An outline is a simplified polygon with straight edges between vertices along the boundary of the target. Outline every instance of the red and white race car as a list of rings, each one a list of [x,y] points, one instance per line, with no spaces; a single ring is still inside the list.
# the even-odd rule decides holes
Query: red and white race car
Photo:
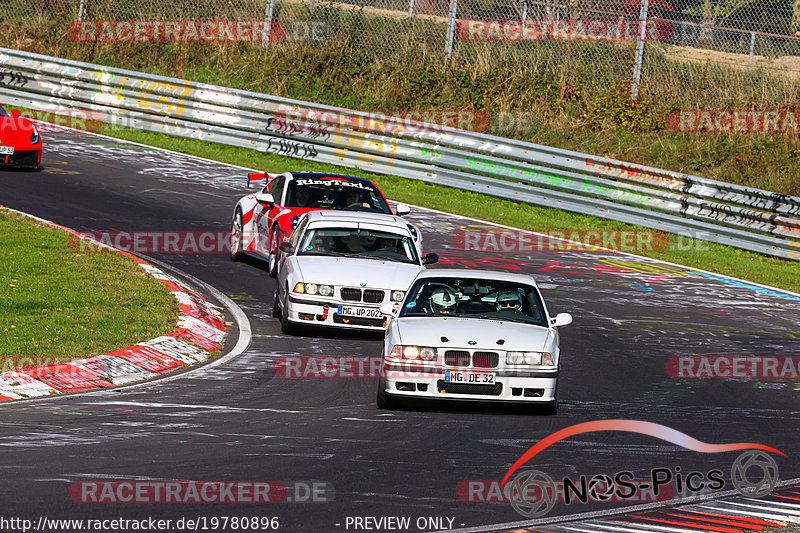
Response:
[[[42,144],[39,131],[33,121],[26,117],[22,117],[20,111],[16,110],[6,111],[0,104],[0,166],[30,167],[29,168],[39,169],[42,155]]]
[[[393,212],[379,188],[369,180],[354,176],[313,172],[287,172],[282,174],[249,174],[249,183],[267,181],[261,191],[243,197],[237,203],[233,215],[231,241],[231,260],[242,260],[246,254],[268,261],[268,274],[274,278],[277,272],[279,247],[292,233],[301,215],[313,210],[326,210],[330,209],[402,215],[409,214],[410,208],[399,203]],[[410,223],[409,228],[421,253],[421,233]]]

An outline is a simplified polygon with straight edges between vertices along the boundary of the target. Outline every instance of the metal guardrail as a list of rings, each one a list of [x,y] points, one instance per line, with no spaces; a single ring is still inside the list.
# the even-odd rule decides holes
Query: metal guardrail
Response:
[[[287,156],[405,177],[523,202],[599,216],[789,259],[800,260],[800,219],[800,198],[699,177],[480,133],[267,95],[0,48],[0,102],[42,110],[82,110],[103,122],[252,149]]]

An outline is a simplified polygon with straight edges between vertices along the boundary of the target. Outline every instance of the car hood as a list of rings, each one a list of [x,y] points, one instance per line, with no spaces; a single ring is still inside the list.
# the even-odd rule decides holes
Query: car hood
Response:
[[[365,288],[377,288],[403,290],[407,290],[414,278],[424,267],[417,265],[388,261],[334,257],[298,256],[296,259],[298,268],[304,282],[342,286],[360,287],[363,282]]]
[[[0,117],[0,145],[10,146],[16,144],[30,145],[30,137],[33,131],[34,125],[32,121],[25,117],[16,118],[12,117]]]
[[[472,318],[434,317],[409,317],[397,319],[395,327],[400,343],[424,346],[486,350],[519,351],[542,351],[547,347],[550,335],[549,329],[544,327],[505,321]],[[446,337],[448,342],[442,341],[442,337]],[[472,340],[476,344],[469,344]],[[502,344],[497,343],[502,340]]]

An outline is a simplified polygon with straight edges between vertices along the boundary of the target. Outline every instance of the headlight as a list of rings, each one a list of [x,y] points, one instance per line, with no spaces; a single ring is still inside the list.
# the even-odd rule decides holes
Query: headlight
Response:
[[[517,352],[512,351],[507,352],[506,359],[507,364],[516,365],[553,365],[553,359],[551,354],[547,352]]]
[[[322,296],[328,296],[332,295],[333,291],[333,287],[329,285],[320,285],[312,283],[303,283],[301,282],[296,284],[294,288],[294,292],[302,294],[314,295],[318,294]]]
[[[40,141],[40,136],[38,130],[35,125],[34,127],[33,125],[33,130],[30,139],[31,144],[36,144]]]
[[[402,291],[396,290],[397,291],[392,291],[390,295],[390,300],[394,302],[400,302],[404,299],[405,293],[406,292]]]
[[[436,359],[436,349],[431,347],[423,347],[412,345],[395,345],[391,353],[391,356],[396,359],[401,358],[411,360],[415,360],[420,359],[426,361],[431,361]]]

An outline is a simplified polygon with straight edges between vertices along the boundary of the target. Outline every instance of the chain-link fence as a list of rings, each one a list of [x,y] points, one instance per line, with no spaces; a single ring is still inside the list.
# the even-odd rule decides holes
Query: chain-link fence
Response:
[[[130,32],[130,26],[103,26],[100,21],[185,21],[208,21],[269,21],[263,42],[273,47],[295,42],[325,45],[343,43],[375,52],[412,50],[468,62],[509,62],[549,70],[569,65],[572,75],[607,81],[634,79],[634,88],[640,72],[646,83],[674,83],[678,65],[714,64],[744,72],[766,67],[800,77],[800,39],[794,35],[800,24],[800,0],[700,0],[222,0],[4,0],[0,18],[17,22],[32,21],[60,17],[84,21],[99,40],[120,37],[120,27]],[[203,28],[199,25],[189,28],[203,40]],[[236,36],[236,31],[216,29]]]

